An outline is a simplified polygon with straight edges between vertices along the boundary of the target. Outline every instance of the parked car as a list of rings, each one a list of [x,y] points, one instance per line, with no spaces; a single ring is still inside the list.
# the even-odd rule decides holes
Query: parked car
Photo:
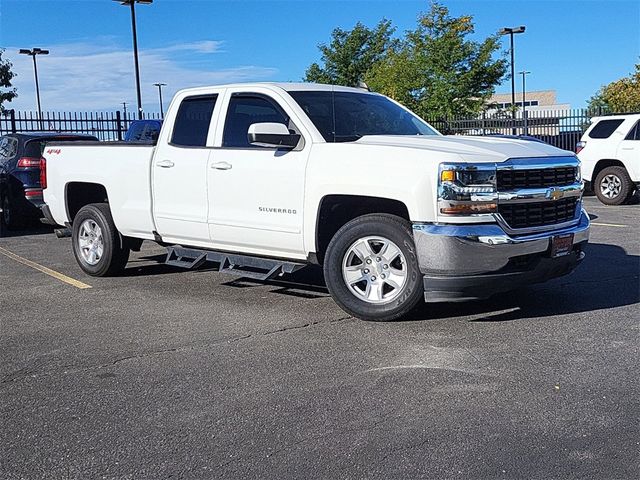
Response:
[[[91,135],[77,134],[59,134],[48,132],[41,133],[24,133],[8,134],[0,137],[0,220],[5,228],[14,228],[40,216],[40,208],[43,203],[40,162],[46,143],[52,141],[76,141],[80,140],[97,141],[96,137]]]
[[[217,86],[183,90],[174,98],[156,146],[57,143],[46,150],[46,181],[44,214],[57,224],[71,225],[73,252],[82,270],[95,277],[121,273],[132,251],[147,239],[168,247],[167,264],[189,268],[216,261],[220,271],[263,280],[292,272],[311,264],[322,264],[328,289],[339,306],[351,315],[368,320],[393,320],[406,314],[423,299],[429,302],[458,301],[481,298],[570,273],[582,260],[589,233],[589,219],[580,202],[583,189],[577,156],[544,143],[492,137],[445,137],[404,107],[383,95],[352,88],[324,85],[284,83]]]
[[[599,200],[606,205],[619,205],[628,201],[637,190],[640,185],[640,114],[627,114],[598,117],[594,117],[591,124],[582,137],[576,148],[577,154],[582,163],[582,170],[583,178],[587,181]]]
[[[124,140],[127,142],[143,143],[156,144],[162,125],[162,120],[154,120],[139,120],[133,121],[126,132]]]

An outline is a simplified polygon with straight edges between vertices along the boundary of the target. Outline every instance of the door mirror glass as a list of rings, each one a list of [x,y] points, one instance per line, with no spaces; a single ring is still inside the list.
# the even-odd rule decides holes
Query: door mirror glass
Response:
[[[250,125],[248,131],[248,140],[251,145],[266,147],[292,149],[298,145],[301,135],[290,132],[286,125],[279,123],[264,122],[266,123],[255,123]]]

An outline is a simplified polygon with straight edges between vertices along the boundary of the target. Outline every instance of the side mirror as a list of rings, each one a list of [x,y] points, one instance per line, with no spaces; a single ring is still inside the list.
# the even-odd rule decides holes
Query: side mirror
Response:
[[[248,140],[250,144],[263,147],[270,147],[292,149],[298,145],[301,135],[290,132],[285,124],[279,123],[268,123],[257,123],[251,124],[248,130]]]

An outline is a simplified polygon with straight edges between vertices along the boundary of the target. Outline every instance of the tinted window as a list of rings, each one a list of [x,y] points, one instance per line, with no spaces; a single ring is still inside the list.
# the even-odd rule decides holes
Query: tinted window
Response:
[[[363,93],[349,92],[315,91],[291,91],[290,94],[307,114],[327,142],[337,142],[354,141],[365,135],[436,135],[437,132],[420,119],[390,100],[383,96]]]
[[[638,121],[630,131],[625,138],[625,140],[640,140],[640,121]]]
[[[612,133],[621,125],[624,120],[622,119],[613,119],[609,120],[602,120],[597,123],[589,133],[589,137],[595,139],[605,139],[611,136]]]
[[[251,124],[268,122],[285,124],[289,127],[290,119],[282,110],[278,105],[264,97],[258,96],[239,95],[231,97],[226,118],[223,139],[223,147],[250,148],[260,148],[249,143],[248,138],[248,129]]]
[[[127,131],[124,140],[128,142],[135,142],[154,143],[157,141],[161,128],[162,122],[154,120],[142,120],[133,122]]]
[[[12,158],[16,154],[18,142],[17,139],[10,137],[0,137],[0,162]]]
[[[206,143],[213,110],[216,102],[217,95],[203,95],[201,96],[187,97],[181,103],[175,120],[171,143],[183,146],[206,146]]]

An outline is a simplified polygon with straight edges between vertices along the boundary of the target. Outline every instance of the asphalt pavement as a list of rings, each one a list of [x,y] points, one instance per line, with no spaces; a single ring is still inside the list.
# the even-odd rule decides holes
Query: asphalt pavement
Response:
[[[382,323],[362,322],[343,313],[328,295],[318,271],[309,271],[274,282],[254,282],[204,269],[187,271],[162,265],[163,249],[150,243],[132,257],[124,277],[90,278],[81,273],[72,255],[70,239],[57,239],[49,230],[27,231],[0,239],[0,479],[79,478],[158,479],[169,478],[420,478],[527,479],[570,478],[633,479],[640,477],[640,352],[640,206],[605,207],[592,197],[585,199],[593,224],[585,262],[569,276],[476,303],[425,305],[405,321]]]

